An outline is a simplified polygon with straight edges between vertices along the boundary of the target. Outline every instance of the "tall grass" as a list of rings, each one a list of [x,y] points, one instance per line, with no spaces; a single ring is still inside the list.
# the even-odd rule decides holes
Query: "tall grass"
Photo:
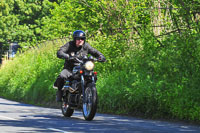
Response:
[[[96,63],[96,70],[99,74],[97,82],[97,86],[99,101],[98,111],[109,113],[142,116],[154,118],[174,118],[183,120],[200,121],[200,110],[199,97],[200,93],[199,84],[200,71],[199,67],[200,61],[200,39],[199,35],[189,33],[180,35],[175,34],[163,40],[163,46],[160,45],[153,36],[144,33],[144,37],[141,33],[142,38],[138,44],[133,44],[127,48],[127,44],[126,40],[118,40],[116,36],[109,37],[99,36],[93,40],[89,41],[91,44],[105,55],[107,59],[107,63]],[[0,70],[0,95],[4,97],[36,104],[52,104],[55,100],[55,91],[52,87],[53,83],[60,72],[63,66],[64,61],[57,58],[55,53],[62,44],[60,41],[56,45],[49,42],[39,48],[29,50],[24,53],[19,55],[11,61],[2,66]]]
[[[165,45],[163,46],[160,45],[153,36],[145,34],[142,40],[142,45],[136,46],[126,52],[125,56],[116,58],[114,63],[116,66],[110,74],[106,74],[104,79],[97,83],[100,95],[99,97],[100,107],[101,111],[120,114],[137,115],[154,118],[181,119],[183,120],[200,121],[200,107],[199,100],[200,90],[199,86],[200,80],[199,78],[200,74],[200,55],[200,44],[199,46],[200,36],[189,32],[181,35],[174,34],[161,42]]]
[[[38,48],[33,48],[23,53],[18,55],[12,60],[7,61],[7,63],[1,67],[0,72],[0,88],[1,96],[16,100],[25,101],[29,102],[30,103],[39,103],[42,101],[51,102],[54,97],[55,90],[52,89],[53,82],[56,78],[60,70],[61,70],[63,61],[58,59],[56,55],[56,52],[59,46],[63,45],[60,41],[55,44],[52,42],[47,43],[42,45]]]

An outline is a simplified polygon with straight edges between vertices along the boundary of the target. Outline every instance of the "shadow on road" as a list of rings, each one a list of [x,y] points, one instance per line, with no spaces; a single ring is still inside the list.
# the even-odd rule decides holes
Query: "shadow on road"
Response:
[[[61,110],[57,109],[44,108],[10,101],[6,102],[0,100],[0,115],[7,116],[15,119],[11,120],[4,118],[6,119],[0,119],[0,127],[1,127],[0,131],[6,131],[19,133],[26,132],[69,132],[107,132],[111,133],[122,132],[135,132],[139,133],[148,132],[154,132],[161,133],[159,132],[167,133],[172,132],[170,133],[185,132],[200,132],[200,127],[194,126],[189,126],[181,124],[177,124],[166,122],[147,120],[127,117],[110,115],[102,114],[96,114],[96,115],[93,121],[85,121],[83,117],[82,112],[76,111],[71,118],[67,118],[62,115]]]

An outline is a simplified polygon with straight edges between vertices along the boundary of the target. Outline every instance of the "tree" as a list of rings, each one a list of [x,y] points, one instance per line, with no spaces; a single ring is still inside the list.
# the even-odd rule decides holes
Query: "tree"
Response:
[[[35,42],[44,39],[41,32],[42,32],[41,26],[42,26],[41,20],[45,17],[47,17],[51,15],[50,13],[50,9],[54,8],[53,7],[51,2],[47,0],[24,0],[26,1],[18,0],[1,0],[0,3],[0,17],[1,15],[0,24],[0,41],[3,45],[3,51],[5,51],[7,47],[8,49],[8,44],[12,42],[17,42],[23,44],[21,43],[25,42],[27,46],[29,44],[26,42]]]

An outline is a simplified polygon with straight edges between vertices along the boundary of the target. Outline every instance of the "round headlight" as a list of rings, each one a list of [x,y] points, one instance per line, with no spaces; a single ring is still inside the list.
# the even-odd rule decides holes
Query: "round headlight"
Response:
[[[93,70],[94,66],[94,63],[91,61],[87,61],[85,64],[85,69],[91,71],[89,70]]]

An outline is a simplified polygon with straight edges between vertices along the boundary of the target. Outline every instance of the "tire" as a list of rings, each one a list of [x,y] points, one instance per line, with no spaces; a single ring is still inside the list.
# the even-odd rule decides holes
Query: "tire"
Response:
[[[73,115],[74,109],[71,109],[67,103],[63,101],[61,105],[62,114],[66,117],[71,117]]]
[[[82,106],[83,115],[85,119],[86,120],[90,121],[93,120],[94,117],[96,113],[97,107],[97,99],[98,101],[97,94],[97,90],[95,86],[96,85],[94,85],[90,83],[91,84],[88,84],[85,90],[85,102],[83,102],[83,108]]]

